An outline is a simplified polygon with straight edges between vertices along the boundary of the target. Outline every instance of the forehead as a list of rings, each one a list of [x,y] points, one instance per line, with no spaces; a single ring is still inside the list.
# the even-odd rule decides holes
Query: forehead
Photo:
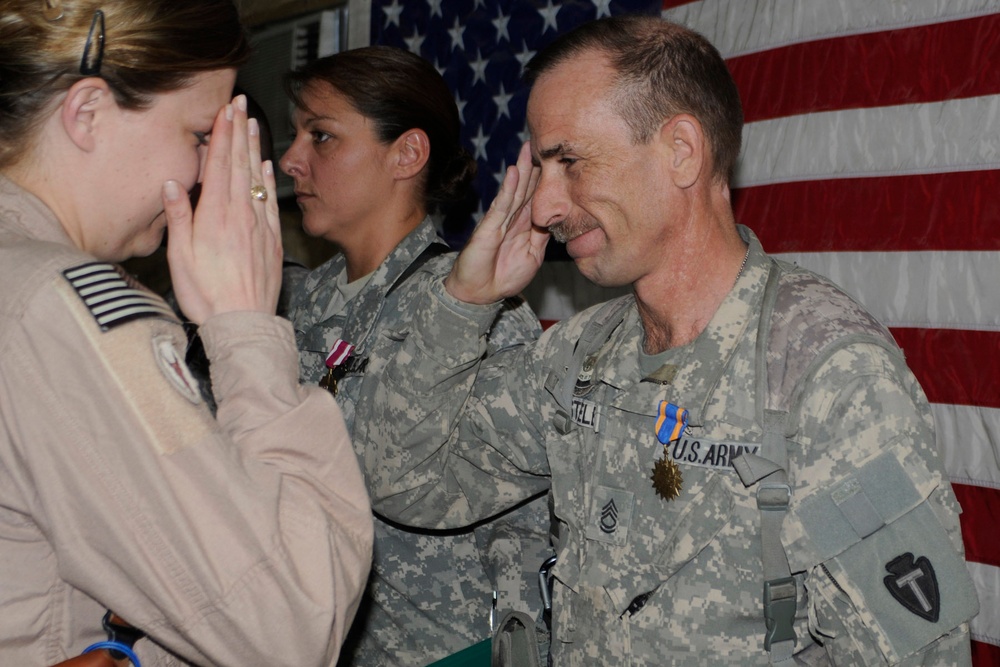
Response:
[[[537,79],[530,93],[527,108],[527,120],[533,146],[545,147],[549,145],[580,140],[580,135],[587,136],[601,127],[620,125],[624,126],[624,122],[614,108],[612,102],[612,88],[615,73],[606,55],[592,50],[575,55],[549,69]]]
[[[191,77],[190,83],[186,86],[177,90],[159,95],[156,104],[172,107],[188,114],[197,115],[209,114],[213,117],[218,110],[230,100],[236,76],[235,69],[225,69],[198,73]]]
[[[302,88],[299,98],[304,108],[296,107],[293,112],[293,117],[299,122],[304,122],[316,118],[323,118],[339,120],[345,120],[355,117],[361,117],[361,115],[345,95],[325,81],[311,81]]]

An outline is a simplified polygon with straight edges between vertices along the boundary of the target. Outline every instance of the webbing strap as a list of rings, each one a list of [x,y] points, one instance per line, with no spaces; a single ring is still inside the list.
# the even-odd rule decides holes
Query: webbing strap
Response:
[[[572,359],[554,395],[561,408],[568,413],[571,407],[574,386],[586,357],[600,349],[623,320],[627,309],[633,303],[630,295],[617,298],[603,304],[595,315],[587,323],[577,342]]]
[[[397,278],[385,293],[385,297],[388,297],[396,288],[404,283],[412,275],[431,259],[450,252],[450,247],[442,242],[435,241],[424,249]]]
[[[785,436],[788,419],[787,404],[780,410],[772,409],[768,381],[767,350],[781,270],[777,263],[772,261],[763,294],[756,343],[756,384],[755,391],[756,411],[763,430],[762,451],[767,452],[771,459],[746,452],[732,462],[744,485],[748,487],[757,484],[756,500],[760,516],[761,553],[764,577],[763,594],[763,606],[765,621],[764,645],[772,665],[791,663],[796,642],[794,623],[796,608],[796,586],[781,539],[781,527],[788,510],[791,494],[786,471],[788,463],[787,441]]]

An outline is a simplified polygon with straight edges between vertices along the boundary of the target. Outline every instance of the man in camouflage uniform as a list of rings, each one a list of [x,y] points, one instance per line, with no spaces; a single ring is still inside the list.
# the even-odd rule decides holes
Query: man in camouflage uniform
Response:
[[[425,665],[486,639],[504,611],[515,610],[537,617],[542,607],[537,582],[537,566],[554,552],[549,544],[550,519],[544,495],[500,517],[472,528],[443,531],[416,530],[375,518],[375,554],[369,586],[351,636],[343,651],[341,665]],[[432,282],[449,273],[455,258],[437,235],[429,217],[400,242],[368,280],[345,284],[346,262],[341,254],[309,273],[287,270],[284,290],[289,296],[289,318],[295,327],[300,356],[300,380],[305,384],[317,384],[330,372],[324,361],[338,339],[355,346],[349,357],[336,368],[336,398],[349,428],[358,458],[377,470],[382,465],[374,459],[370,405],[384,365],[394,354],[399,339],[396,332],[408,327],[420,298]],[[537,319],[522,299],[512,297],[489,327],[488,352],[522,345],[537,338],[540,330]],[[547,480],[539,478],[534,482],[536,496],[547,487]],[[363,281],[357,293],[348,290]]]
[[[401,351],[383,372],[371,441],[384,443],[377,460],[394,464],[366,471],[376,510],[402,522],[442,528],[492,514],[536,489],[536,475],[549,475],[558,529],[551,654],[555,665],[969,664],[968,620],[979,608],[962,557],[957,503],[942,468],[928,403],[887,331],[840,290],[821,277],[769,258],[750,229],[736,225],[729,200],[728,177],[739,151],[743,115],[735,86],[718,52],[700,36],[659,19],[632,17],[595,21],[557,40],[528,66],[534,85],[527,108],[531,142],[509,174],[499,197],[446,279],[435,284],[418,309]],[[632,294],[578,315],[547,330],[536,344],[483,360],[484,334],[502,296],[521,290],[540,264],[549,232],[563,242],[583,274],[602,286],[632,284]]]

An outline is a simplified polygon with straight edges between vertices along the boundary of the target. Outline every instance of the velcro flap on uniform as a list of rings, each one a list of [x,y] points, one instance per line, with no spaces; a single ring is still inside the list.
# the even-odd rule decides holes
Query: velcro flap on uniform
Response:
[[[924,500],[914,481],[890,450],[863,465],[851,476],[829,489],[804,499],[795,512],[808,535],[815,555],[822,561],[829,559],[910,511]]]
[[[830,568],[842,590],[846,591],[865,625],[877,634],[878,644],[892,664],[912,654],[971,618],[978,612],[977,592],[964,563],[928,501],[901,516],[834,558],[836,566]],[[894,482],[887,480],[885,486]]]

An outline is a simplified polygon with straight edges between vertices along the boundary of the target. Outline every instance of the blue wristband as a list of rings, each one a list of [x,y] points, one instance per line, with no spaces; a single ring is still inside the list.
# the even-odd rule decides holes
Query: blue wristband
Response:
[[[124,654],[132,663],[136,667],[141,667],[141,663],[131,647],[123,643],[111,641],[103,641],[92,644],[81,652],[85,654],[95,650],[105,649],[118,652]]]

